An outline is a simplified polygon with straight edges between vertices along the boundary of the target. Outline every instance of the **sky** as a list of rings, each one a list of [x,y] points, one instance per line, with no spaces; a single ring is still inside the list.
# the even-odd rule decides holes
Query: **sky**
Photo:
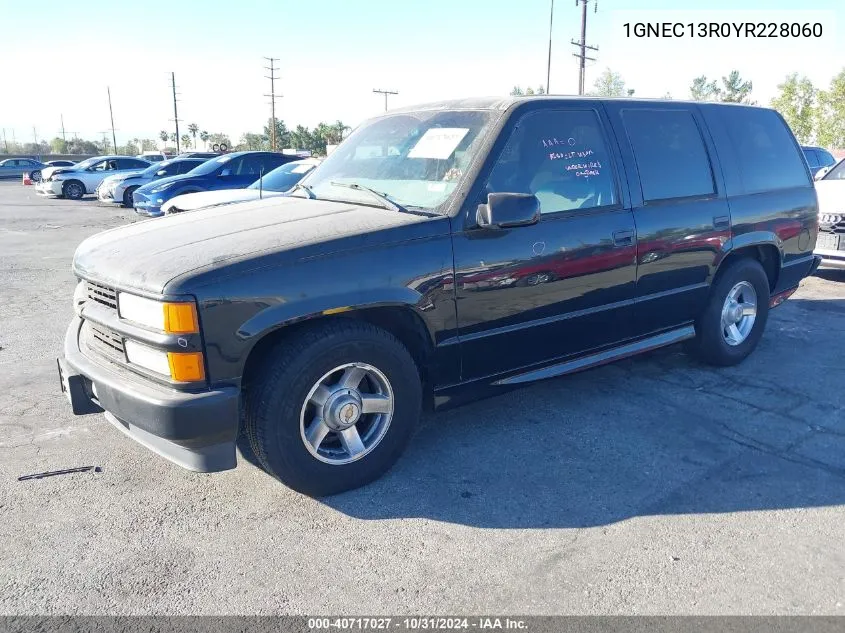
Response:
[[[246,131],[260,132],[270,113],[264,55],[279,58],[276,115],[290,127],[342,120],[352,126],[383,111],[385,100],[372,89],[396,90],[399,94],[388,98],[391,108],[447,98],[507,94],[514,85],[537,87],[546,83],[551,0],[149,0],[139,1],[65,0],[38,3],[38,20],[32,13],[32,3],[0,0],[0,125],[9,141],[29,142],[36,138],[48,140],[60,134],[62,116],[67,134],[93,139],[110,129],[107,86],[111,91],[118,145],[132,138],[157,138],[161,129],[174,129],[170,74],[175,71],[182,131],[192,121],[209,132],[224,132],[235,142]],[[604,68],[619,72],[635,96],[687,98],[693,77],[719,78],[734,69],[754,83],[753,99],[767,105],[787,73],[798,72],[824,88],[845,65],[845,37],[836,38],[838,28],[845,29],[845,1],[815,0],[811,10],[796,9],[801,3],[772,0],[602,0],[590,0],[586,43],[599,47],[585,70],[588,90]],[[626,38],[625,22],[820,22],[822,38]],[[581,11],[574,0],[554,0],[550,86],[554,94],[577,94],[578,79],[576,49],[570,42],[580,36]]]

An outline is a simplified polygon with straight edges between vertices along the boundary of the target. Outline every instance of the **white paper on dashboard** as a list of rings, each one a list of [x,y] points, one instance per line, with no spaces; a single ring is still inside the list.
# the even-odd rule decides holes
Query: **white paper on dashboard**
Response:
[[[423,135],[409,153],[407,157],[414,158],[439,159],[443,160],[448,158],[452,154],[469,130],[468,128],[430,128]]]

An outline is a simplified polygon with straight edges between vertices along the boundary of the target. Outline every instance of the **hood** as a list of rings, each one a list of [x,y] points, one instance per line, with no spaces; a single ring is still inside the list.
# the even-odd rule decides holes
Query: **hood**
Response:
[[[170,182],[188,183],[196,179],[201,179],[201,176],[191,176],[188,174],[179,174],[177,175],[165,177],[154,180],[144,185],[138,189],[139,192],[144,193],[148,193],[152,188],[156,188]]]
[[[376,239],[371,232],[428,221],[429,217],[355,204],[303,199],[298,197],[277,197],[238,204],[231,204],[139,222],[100,233],[82,242],[74,254],[73,269],[78,276],[116,287],[140,289],[152,293],[164,293],[167,285],[177,277],[212,267],[218,267],[268,254],[276,254],[328,243],[366,233],[369,245]],[[336,244],[324,248],[332,251],[344,249]],[[299,256],[292,252],[291,262]]]
[[[251,189],[227,189],[222,190],[185,194],[174,197],[162,207],[165,212],[174,207],[182,211],[189,211],[217,205],[248,201],[259,199],[259,191]],[[283,196],[284,192],[266,191],[262,194],[264,198]]]
[[[73,166],[67,166],[63,167],[46,167],[41,169],[42,179],[45,180],[57,173],[61,173],[73,171],[76,171]]]
[[[814,183],[817,193],[819,208],[819,213],[836,214],[845,214],[845,180],[821,180]]]

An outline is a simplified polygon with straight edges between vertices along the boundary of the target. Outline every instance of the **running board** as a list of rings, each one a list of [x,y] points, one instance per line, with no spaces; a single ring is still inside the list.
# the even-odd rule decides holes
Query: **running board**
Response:
[[[694,326],[691,325],[653,336],[598,353],[534,370],[513,376],[494,382],[495,385],[513,385],[535,381],[573,373],[602,365],[689,339],[695,336]]]

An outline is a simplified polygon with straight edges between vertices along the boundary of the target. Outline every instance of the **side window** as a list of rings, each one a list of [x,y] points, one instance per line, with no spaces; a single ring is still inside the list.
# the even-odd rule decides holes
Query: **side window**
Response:
[[[19,161],[14,159],[10,159],[6,161],[5,161],[4,165],[7,167],[15,167],[19,166]]]
[[[184,174],[194,168],[197,164],[190,161],[184,160],[168,166],[173,174]]]
[[[88,171],[106,171],[108,168],[108,161],[100,161],[88,168]]]
[[[817,151],[819,158],[819,164],[823,167],[835,164],[836,160],[830,153],[822,149]]]
[[[817,152],[814,150],[808,149],[804,149],[803,152],[808,164],[812,168],[818,168],[820,165]]]
[[[539,199],[542,214],[615,205],[617,201],[610,156],[597,114],[592,110],[548,110],[529,113],[520,119],[492,170],[487,183],[487,192],[532,193]]]
[[[742,107],[722,108],[722,115],[729,136],[736,152],[739,171],[746,193],[803,186],[810,186],[809,176],[794,138],[784,122],[774,111],[762,108]]]
[[[221,176],[234,176],[239,174],[245,157],[231,159],[224,163],[220,169],[219,174]]]
[[[257,155],[246,155],[240,162],[240,169],[236,173],[237,175],[244,176],[254,176],[257,180],[263,168],[266,173],[265,163],[268,162],[268,157]]]
[[[639,173],[643,197],[646,202],[678,198],[708,196],[715,193],[712,169],[701,133],[691,112],[683,110],[626,109],[622,114],[627,134],[631,143]]]

